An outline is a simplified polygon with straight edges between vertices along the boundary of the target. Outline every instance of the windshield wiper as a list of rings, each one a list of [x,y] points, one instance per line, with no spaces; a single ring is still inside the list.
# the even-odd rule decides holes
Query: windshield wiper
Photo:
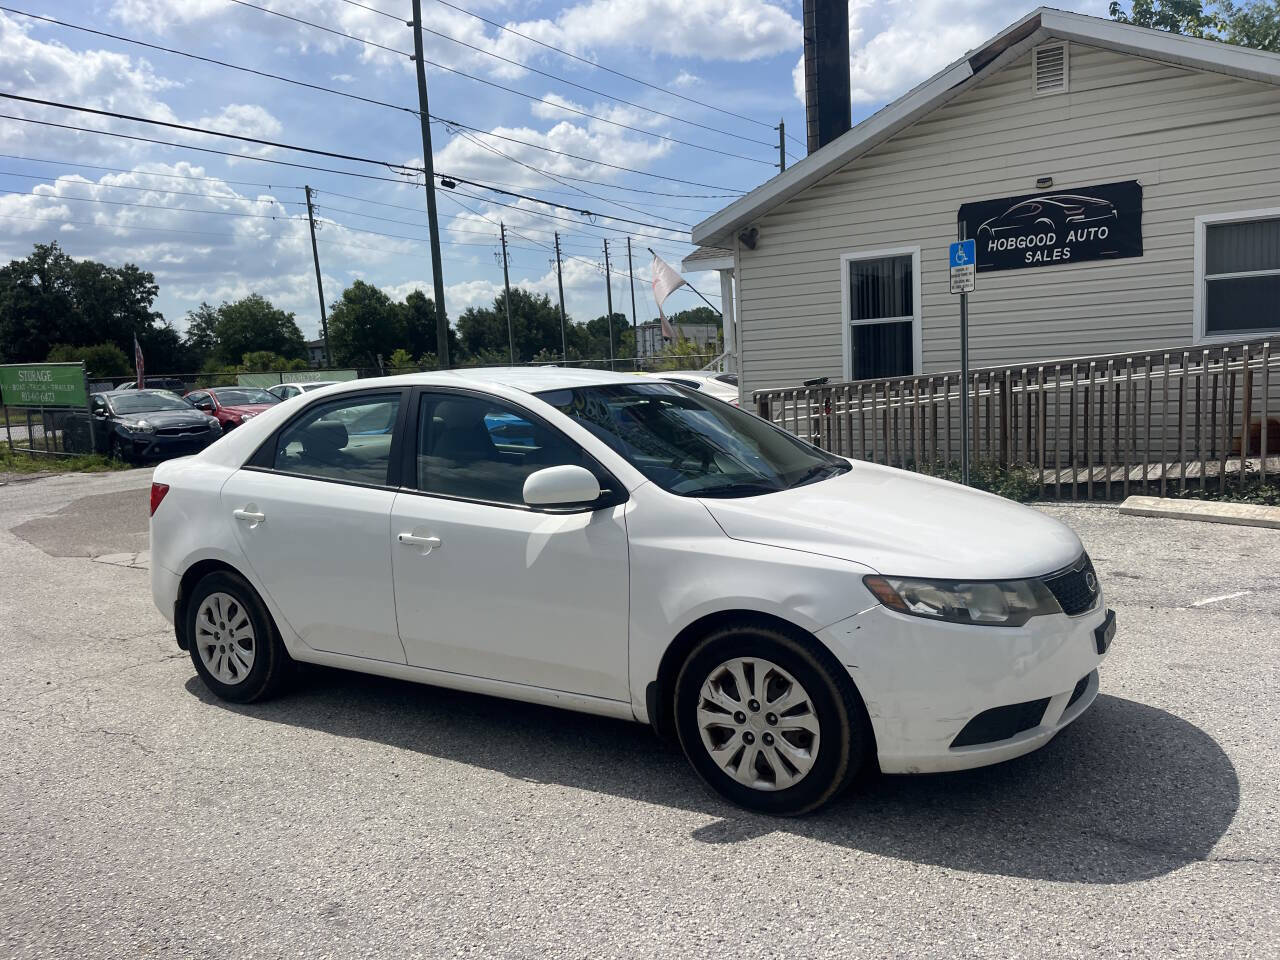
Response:
[[[700,497],[736,497],[760,495],[778,492],[783,488],[769,484],[748,482],[739,482],[691,491],[684,495]]]
[[[847,472],[852,468],[845,464],[828,463],[820,465],[809,470],[792,483],[789,488],[801,486],[827,479]]]

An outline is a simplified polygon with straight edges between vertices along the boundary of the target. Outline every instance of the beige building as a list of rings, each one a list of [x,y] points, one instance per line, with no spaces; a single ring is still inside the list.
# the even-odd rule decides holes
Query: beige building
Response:
[[[744,392],[825,376],[837,381],[958,369],[959,298],[948,292],[948,246],[962,230],[977,240],[977,289],[970,297],[970,363],[981,366],[1240,339],[1280,330],[1280,56],[1041,7],[888,106],[693,228],[694,242],[718,250],[716,267],[737,296],[725,300],[727,325],[736,300],[737,330],[726,329]]]

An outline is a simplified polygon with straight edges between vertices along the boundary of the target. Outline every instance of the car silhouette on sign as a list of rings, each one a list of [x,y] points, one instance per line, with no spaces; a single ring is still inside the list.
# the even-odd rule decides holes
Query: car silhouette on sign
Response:
[[[1051,231],[1060,234],[1073,228],[1104,225],[1118,220],[1117,211],[1111,202],[1087,196],[1065,194],[1035,197],[1015,204],[1000,215],[983,222],[978,229],[978,238],[983,238],[984,232],[990,239]]]

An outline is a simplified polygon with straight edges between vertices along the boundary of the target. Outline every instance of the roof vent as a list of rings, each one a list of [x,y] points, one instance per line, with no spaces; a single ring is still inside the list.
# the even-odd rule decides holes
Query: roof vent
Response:
[[[1069,69],[1068,48],[1066,41],[1036,47],[1033,52],[1033,92],[1038,96],[1067,92],[1068,88]]]

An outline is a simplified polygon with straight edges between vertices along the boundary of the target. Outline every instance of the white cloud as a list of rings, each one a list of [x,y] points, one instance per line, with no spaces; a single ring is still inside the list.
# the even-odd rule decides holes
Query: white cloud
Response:
[[[697,85],[702,82],[702,78],[697,75],[686,70],[681,70],[672,81],[670,85],[680,88],[686,88]]]
[[[554,20],[542,19],[515,23],[510,26],[541,41],[565,47],[581,54],[594,49],[633,49],[666,56],[686,56],[706,60],[750,61],[794,49],[802,43],[802,25],[780,6],[758,0],[590,0],[562,11]],[[501,47],[527,56],[538,48],[510,34],[502,34]]]
[[[356,81],[356,77],[348,73],[339,73],[331,76],[331,81],[344,84],[351,84]]]

